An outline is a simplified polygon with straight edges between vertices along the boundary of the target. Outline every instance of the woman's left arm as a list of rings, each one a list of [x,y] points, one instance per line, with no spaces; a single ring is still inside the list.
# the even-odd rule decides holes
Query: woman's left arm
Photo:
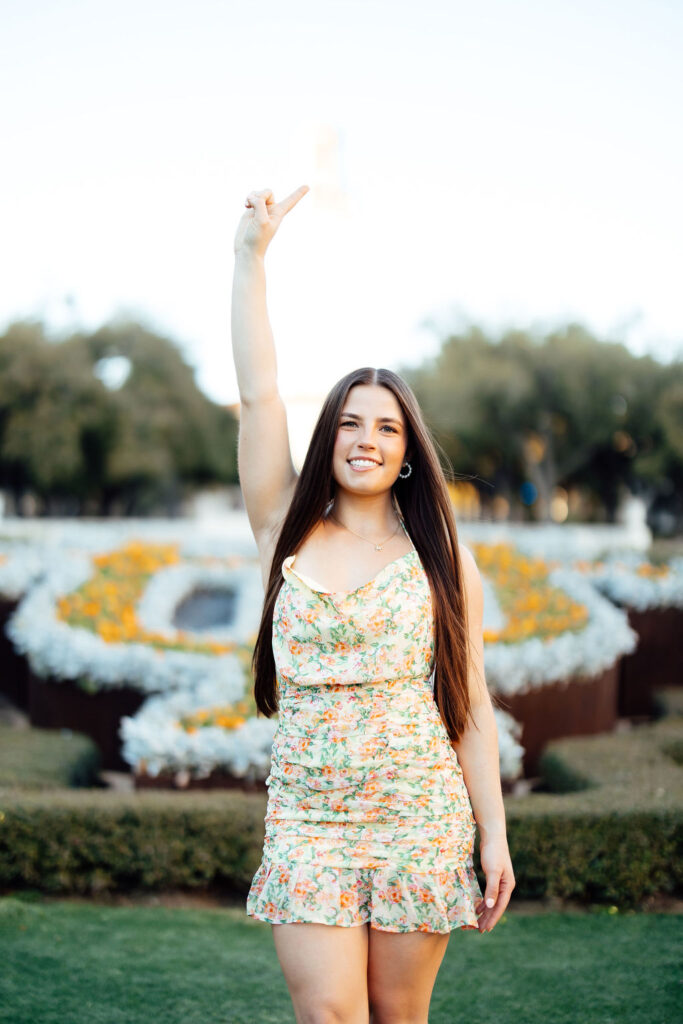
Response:
[[[497,728],[484,672],[483,633],[483,588],[480,574],[472,553],[460,543],[459,550],[465,585],[470,648],[469,669],[469,686],[471,705],[471,717],[459,741],[451,744],[458,757],[479,831],[479,849],[481,866],[486,878],[485,898],[476,905],[479,931],[490,931],[502,915],[509,901],[515,882],[507,841],[505,812],[501,784]]]

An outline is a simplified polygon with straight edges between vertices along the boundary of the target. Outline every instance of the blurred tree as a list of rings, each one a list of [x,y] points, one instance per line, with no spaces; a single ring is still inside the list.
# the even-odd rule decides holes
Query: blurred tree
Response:
[[[669,491],[672,477],[680,481],[683,470],[683,416],[681,400],[683,362],[664,366],[649,357],[636,358],[622,344],[601,342],[576,323],[539,340],[520,330],[506,332],[498,341],[491,340],[477,327],[446,337],[438,354],[418,367],[400,370],[417,394],[431,429],[457,474],[473,474],[484,506],[496,495],[504,495],[513,506],[521,504],[519,496],[522,485],[532,483],[537,498],[532,507],[534,519],[548,519],[554,488],[576,486],[599,498],[608,520],[613,520],[623,484],[653,500],[660,491]]]
[[[128,512],[143,500],[148,503],[166,499],[175,505],[178,495],[193,487],[213,482],[237,483],[237,422],[229,411],[209,401],[196,386],[193,369],[184,362],[178,348],[135,322],[106,325],[88,339],[92,364],[113,356],[126,357],[131,363],[130,374],[119,389],[111,393],[117,408],[118,429],[109,458],[107,503],[124,500]]]
[[[0,339],[0,485],[12,493],[16,504],[28,490],[41,499],[45,513],[140,514],[164,504],[171,513],[187,490],[208,482],[236,483],[237,424],[233,414],[207,399],[197,388],[193,372],[172,342],[134,323],[109,324],[90,336],[78,334],[57,343],[46,338],[42,323],[14,323]],[[127,358],[132,366],[129,374],[118,389],[107,388],[95,371],[100,360],[113,355]]]

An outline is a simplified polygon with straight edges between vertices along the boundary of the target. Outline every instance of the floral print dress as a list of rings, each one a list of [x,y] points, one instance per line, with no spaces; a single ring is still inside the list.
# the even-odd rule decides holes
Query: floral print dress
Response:
[[[462,771],[433,697],[431,678],[434,654],[433,611],[428,577],[414,548],[388,564],[371,581],[351,592],[329,592],[293,568],[294,554],[282,562],[283,581],[274,608],[272,637],[279,700],[278,723],[272,747],[263,855],[247,896],[246,913],[269,923],[314,922],[346,926],[365,924],[389,932],[421,931],[446,933],[455,928],[477,928],[475,905],[482,895],[473,866],[472,855],[476,825]]]

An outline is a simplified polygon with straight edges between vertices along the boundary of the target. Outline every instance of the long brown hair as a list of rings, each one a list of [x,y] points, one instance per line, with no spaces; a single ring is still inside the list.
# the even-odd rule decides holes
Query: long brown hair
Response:
[[[457,742],[465,730],[471,710],[467,671],[475,668],[469,656],[467,613],[454,512],[434,440],[425,424],[415,394],[401,376],[386,368],[362,367],[347,374],[332,387],[322,406],[296,486],[277,540],[264,601],[263,612],[251,663],[254,676],[254,696],[258,711],[268,718],[278,710],[275,662],[272,647],[272,628],[274,607],[283,579],[281,568],[284,558],[293,553],[324,515],[327,504],[335,497],[337,485],[331,469],[340,416],[350,388],[362,384],[381,385],[393,392],[405,416],[408,433],[406,453],[413,470],[407,479],[396,478],[393,488],[402,516],[430,582],[435,630],[434,699],[451,740]],[[451,479],[454,472],[446,459]]]

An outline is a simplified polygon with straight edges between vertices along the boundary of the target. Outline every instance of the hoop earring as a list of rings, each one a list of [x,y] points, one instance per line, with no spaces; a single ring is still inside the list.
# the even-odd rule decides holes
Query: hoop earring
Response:
[[[408,472],[405,474],[399,472],[398,476],[402,479],[406,479],[412,474],[412,468],[411,463],[407,462],[403,465],[408,468]]]

